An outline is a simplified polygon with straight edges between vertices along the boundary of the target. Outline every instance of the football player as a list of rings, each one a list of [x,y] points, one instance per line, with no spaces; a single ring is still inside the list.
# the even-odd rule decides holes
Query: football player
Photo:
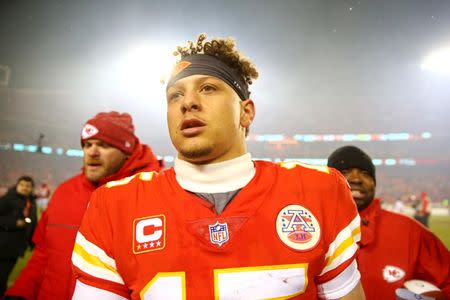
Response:
[[[236,50],[233,39],[215,39],[207,41],[205,35],[200,35],[196,44],[190,43],[185,47],[178,47],[179,60],[166,86],[167,104],[167,120],[171,140],[178,152],[174,167],[160,173],[143,173],[108,184],[96,192],[78,234],[72,260],[78,279],[74,299],[314,299],[364,299],[355,257],[360,233],[360,220],[344,177],[334,170],[324,167],[317,168],[294,162],[278,164],[253,160],[247,151],[245,139],[255,116],[255,106],[250,97],[249,85],[259,76],[255,66]]]

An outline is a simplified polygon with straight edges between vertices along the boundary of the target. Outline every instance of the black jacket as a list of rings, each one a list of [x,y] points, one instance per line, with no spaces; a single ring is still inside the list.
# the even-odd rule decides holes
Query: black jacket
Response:
[[[12,258],[21,256],[29,245],[31,245],[31,238],[37,222],[37,218],[35,196],[33,195],[29,196],[30,203],[29,218],[31,219],[31,223],[27,224],[24,228],[17,228],[16,223],[18,219],[24,219],[23,211],[26,204],[26,197],[18,194],[15,187],[14,187],[9,190],[7,194],[0,199],[0,258]]]

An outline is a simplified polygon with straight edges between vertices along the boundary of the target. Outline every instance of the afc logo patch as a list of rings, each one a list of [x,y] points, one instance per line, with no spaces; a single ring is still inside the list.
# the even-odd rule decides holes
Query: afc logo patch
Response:
[[[165,215],[157,215],[134,219],[133,224],[133,254],[139,254],[147,252],[161,250],[165,248],[166,234],[166,219]]]
[[[289,205],[281,209],[277,217],[276,224],[276,229],[279,237],[284,244],[295,250],[302,251],[308,251],[317,245],[320,239],[321,233],[321,229],[319,223],[314,215],[306,208],[300,205]]]

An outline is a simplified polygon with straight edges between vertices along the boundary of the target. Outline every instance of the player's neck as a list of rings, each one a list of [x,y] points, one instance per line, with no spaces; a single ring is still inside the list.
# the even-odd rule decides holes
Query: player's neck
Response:
[[[196,165],[176,158],[174,165],[177,180],[183,189],[193,192],[202,193],[219,193],[232,191],[243,188],[253,177],[255,173],[255,167],[251,159],[251,155],[248,153],[233,159],[218,163],[202,165]]]

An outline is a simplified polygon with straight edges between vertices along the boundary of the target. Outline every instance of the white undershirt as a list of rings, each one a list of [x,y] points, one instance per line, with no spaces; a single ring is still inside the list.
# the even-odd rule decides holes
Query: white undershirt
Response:
[[[177,181],[183,189],[196,193],[221,193],[235,191],[242,188],[248,184],[254,176],[256,171],[254,164],[249,153],[247,153],[239,157],[226,161],[212,164],[200,165],[193,164],[176,158],[174,164],[174,168]]]

